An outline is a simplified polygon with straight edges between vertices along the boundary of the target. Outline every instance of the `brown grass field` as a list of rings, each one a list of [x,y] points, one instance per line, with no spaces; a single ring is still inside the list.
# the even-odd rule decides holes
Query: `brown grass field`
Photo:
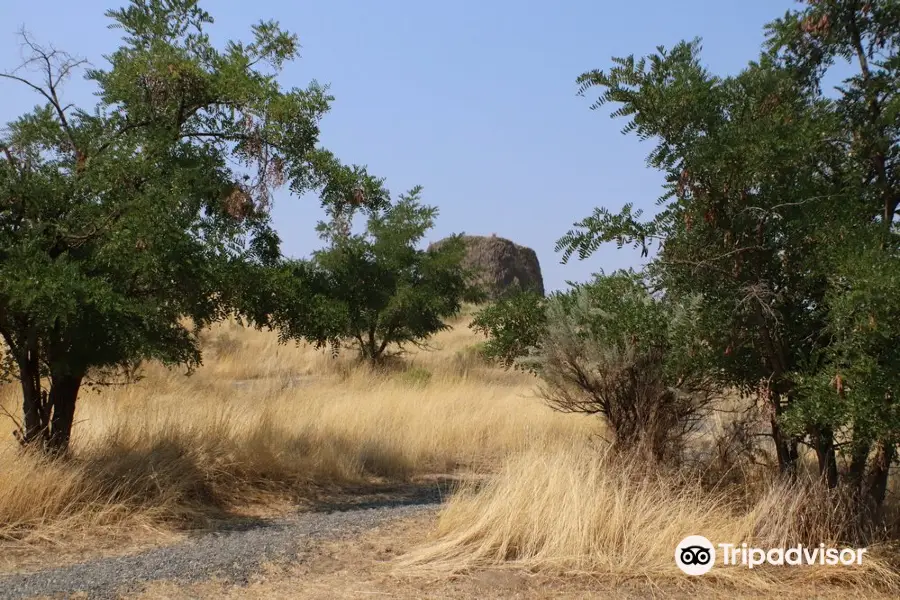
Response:
[[[11,434],[0,435],[0,571],[21,569],[52,553],[57,562],[171,542],[191,528],[212,527],[221,519],[270,514],[298,504],[312,508],[323,499],[436,476],[453,476],[462,481],[436,519],[372,532],[357,542],[329,542],[312,566],[280,568],[246,588],[154,584],[145,597],[356,597],[363,588],[388,597],[684,597],[688,596],[897,597],[900,587],[893,550],[886,546],[871,547],[862,567],[717,568],[703,578],[687,578],[674,565],[673,549],[686,534],[773,547],[794,544],[838,543],[840,516],[816,504],[807,487],[779,485],[760,478],[753,487],[707,489],[698,477],[679,477],[613,458],[603,448],[596,419],[552,412],[535,397],[532,377],[484,365],[472,348],[478,341],[462,316],[452,330],[435,337],[432,350],[410,353],[401,367],[382,373],[310,348],[278,345],[276,335],[225,323],[204,335],[205,365],[190,376],[150,364],[139,383],[84,393],[77,413],[71,458],[48,463],[20,453]],[[0,390],[0,405],[15,415],[19,390],[11,384]],[[390,552],[360,551],[381,544]]]

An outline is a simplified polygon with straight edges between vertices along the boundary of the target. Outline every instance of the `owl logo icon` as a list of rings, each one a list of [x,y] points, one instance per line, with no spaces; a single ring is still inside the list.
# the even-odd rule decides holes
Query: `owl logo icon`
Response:
[[[715,549],[712,543],[706,537],[695,535],[684,538],[677,546],[674,555],[676,564],[684,573],[695,576],[704,574],[711,570],[715,562]]]

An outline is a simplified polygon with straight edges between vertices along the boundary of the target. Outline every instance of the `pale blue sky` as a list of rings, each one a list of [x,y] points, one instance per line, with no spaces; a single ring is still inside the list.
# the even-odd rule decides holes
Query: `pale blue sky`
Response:
[[[537,250],[548,290],[564,287],[566,280],[584,280],[597,270],[641,265],[638,253],[606,247],[586,261],[562,265],[553,250],[556,239],[599,204],[615,210],[627,201],[653,212],[662,178],[644,164],[649,145],[618,133],[625,123],[589,109],[590,99],[576,97],[575,79],[583,71],[610,66],[610,56],[651,53],[656,46],[699,36],[704,40],[705,60],[715,73],[733,73],[756,56],[763,38],[762,25],[797,5],[793,0],[667,0],[595,1],[458,0],[454,2],[400,0],[241,1],[209,0],[203,4],[217,19],[211,30],[214,39],[247,37],[248,25],[261,19],[274,19],[301,37],[302,59],[287,68],[283,84],[304,86],[311,78],[330,85],[336,99],[322,126],[322,142],[347,162],[366,163],[372,173],[385,177],[394,196],[418,183],[424,186],[423,201],[441,208],[432,240],[454,232],[501,235]],[[23,24],[37,39],[98,63],[117,43],[117,31],[106,29],[105,9],[122,4],[116,0],[0,0],[0,70],[15,67],[20,55],[15,32]],[[273,215],[287,255],[304,257],[321,244],[312,229],[323,214],[314,200],[281,195],[277,197]],[[4,81],[0,85],[0,121],[5,122],[34,105],[37,97]],[[89,101],[90,87],[75,79],[66,88],[70,100]]]

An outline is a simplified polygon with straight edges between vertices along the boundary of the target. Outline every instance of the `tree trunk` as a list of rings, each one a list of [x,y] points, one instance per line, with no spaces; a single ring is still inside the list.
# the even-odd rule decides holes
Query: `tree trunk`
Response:
[[[40,366],[36,344],[29,343],[24,356],[19,357],[18,364],[20,373],[19,374],[23,397],[24,439],[20,440],[26,446],[46,439],[47,427],[45,399],[41,387]]]
[[[838,483],[838,474],[834,444],[834,435],[832,430],[827,427],[817,427],[813,429],[812,435],[814,440],[818,463],[819,475],[826,483],[829,488],[835,488]]]
[[[777,416],[771,418],[772,435],[776,448],[779,470],[783,474],[788,475],[792,477],[796,475],[796,463],[798,456],[798,451],[797,442],[785,435],[777,421]]]
[[[882,441],[879,446],[870,469],[868,491],[869,497],[877,514],[880,513],[886,494],[890,466],[893,461],[896,449],[895,444],[891,441]]]
[[[775,380],[775,387],[768,389],[768,400],[771,410],[770,420],[780,473],[788,475],[792,477],[796,476],[796,463],[798,456],[798,442],[785,434],[778,423],[778,419],[784,411],[782,404],[783,395],[790,402],[790,395],[791,383],[783,378],[788,370],[784,347],[774,339],[769,330],[761,305],[757,302],[755,310],[762,347],[762,354],[765,356]]]
[[[780,425],[778,420],[783,411],[781,404],[781,393],[773,390],[770,393],[769,401],[771,405],[771,415],[770,422],[772,429],[772,436],[776,449],[776,454],[780,473],[788,475],[792,477],[796,476],[796,463],[798,456],[798,445],[796,440],[785,434]]]
[[[379,348],[376,338],[376,330],[374,325],[368,330],[367,349],[367,355],[370,363],[374,368],[378,364],[383,348]]]
[[[51,387],[49,395],[49,403],[52,408],[52,416],[50,422],[50,431],[47,443],[48,451],[55,455],[61,455],[67,451],[71,435],[77,398],[82,381],[82,376],[64,375],[56,375],[51,378]]]
[[[29,352],[28,356],[19,362],[20,378],[23,396],[24,438],[20,440],[25,446],[39,449],[53,455],[63,455],[67,450],[71,435],[77,398],[83,378],[82,375],[57,374],[51,376],[49,392],[42,390],[39,363],[34,352]]]
[[[849,470],[847,473],[848,482],[856,496],[860,497],[864,490],[866,468],[871,448],[871,445],[867,442],[857,442],[853,449]]]

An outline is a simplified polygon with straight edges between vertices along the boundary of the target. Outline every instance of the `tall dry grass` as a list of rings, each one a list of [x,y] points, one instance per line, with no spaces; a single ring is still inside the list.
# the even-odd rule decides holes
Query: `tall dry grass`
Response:
[[[19,544],[66,539],[74,533],[110,535],[200,525],[228,508],[313,497],[323,486],[406,480],[417,475],[484,468],[514,451],[589,435],[594,423],[557,414],[532,397],[529,377],[484,366],[470,348],[477,340],[460,319],[456,328],[436,337],[432,350],[409,355],[402,369],[382,373],[354,363],[351,356],[338,359],[310,348],[278,345],[276,335],[226,324],[204,333],[205,365],[190,376],[150,364],[138,384],[83,393],[77,411],[70,459],[50,462],[20,453],[11,435],[0,436],[0,539]],[[13,414],[19,401],[17,388],[11,385],[0,390],[0,402]]]
[[[726,489],[710,493],[698,480],[667,474],[638,461],[623,459],[589,443],[579,441],[550,448],[530,449],[510,456],[496,475],[483,483],[465,483],[444,507],[431,542],[399,559],[400,570],[413,574],[455,574],[489,567],[508,566],[554,573],[581,574],[623,581],[642,579],[687,583],[674,561],[674,549],[687,535],[703,535],[715,543],[733,543],[765,548],[789,547],[794,545],[844,547],[842,540],[846,515],[824,501],[812,486],[797,484],[776,484],[749,504]],[[877,547],[871,549],[861,567],[828,566],[775,568],[716,567],[702,579],[704,584],[737,586],[743,591],[775,592],[781,585],[837,582],[900,591],[900,577]]]
[[[617,578],[653,578],[685,583],[672,558],[676,543],[689,534],[702,534],[714,541],[751,541],[760,546],[838,542],[846,516],[826,505],[809,488],[780,486],[758,477],[747,487],[748,472],[710,491],[702,473],[688,480],[613,458],[599,447],[597,422],[591,418],[555,413],[535,397],[531,377],[484,365],[471,347],[479,341],[460,319],[455,328],[436,337],[432,350],[412,353],[395,370],[379,371],[310,348],[278,345],[275,334],[224,324],[204,334],[205,365],[190,376],[150,364],[137,384],[85,393],[78,407],[71,456],[63,461],[47,461],[20,453],[11,435],[0,436],[0,547],[6,551],[0,565],[16,561],[20,549],[92,545],[96,539],[124,541],[170,535],[181,527],[202,525],[226,511],[314,499],[341,486],[405,481],[416,476],[475,471],[488,475],[462,484],[443,509],[433,541],[405,557],[400,565],[408,571],[446,574],[499,565]],[[848,581],[860,586],[897,589],[897,577],[875,551],[861,569],[716,569],[704,581],[769,592],[797,582]],[[13,413],[19,400],[16,387],[0,388],[0,403]],[[711,440],[697,440],[698,451],[707,453]]]

